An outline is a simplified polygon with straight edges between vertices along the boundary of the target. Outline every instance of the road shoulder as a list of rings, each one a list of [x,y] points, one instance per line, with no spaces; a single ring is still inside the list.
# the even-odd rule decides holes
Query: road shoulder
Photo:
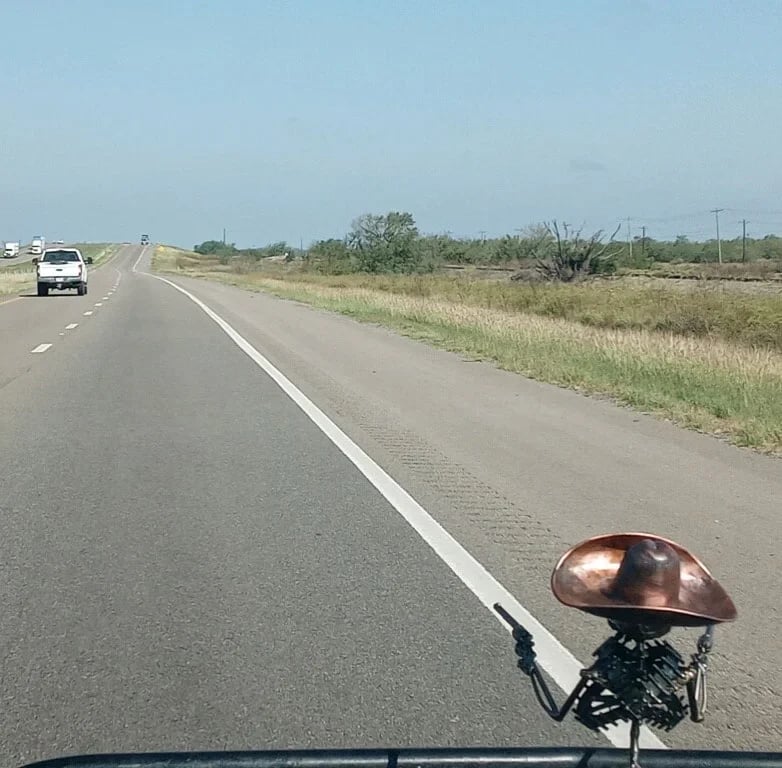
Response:
[[[749,652],[761,657],[772,651],[762,641],[775,635],[774,622],[744,565],[751,557],[766,584],[778,583],[772,541],[779,540],[775,498],[782,498],[782,484],[778,462],[610,404],[528,380],[397,335],[386,330],[262,294],[186,278],[174,278],[225,318],[291,379],[415,497],[556,634],[567,639],[577,656],[586,659],[603,632],[602,626],[563,611],[547,593],[550,568],[564,548],[588,535],[613,530],[653,530],[694,548],[719,575],[757,630],[748,647],[742,632],[728,636],[715,684],[734,688],[730,703],[722,702],[721,715],[742,719],[748,711],[743,698],[754,684],[743,670],[742,656]],[[716,729],[713,737],[739,747],[742,738]],[[694,747],[700,740],[683,733],[675,737]],[[774,690],[782,689],[782,675],[769,682]],[[757,716],[767,716],[766,704],[757,704]]]

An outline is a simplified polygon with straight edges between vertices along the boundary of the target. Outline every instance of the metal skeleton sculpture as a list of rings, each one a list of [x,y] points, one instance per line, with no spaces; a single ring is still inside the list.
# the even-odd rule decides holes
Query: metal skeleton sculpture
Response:
[[[594,651],[595,662],[581,671],[581,679],[559,708],[537,664],[533,636],[498,603],[493,607],[511,627],[520,670],[530,677],[538,701],[550,717],[561,722],[572,709],[578,721],[595,731],[623,722],[630,724],[630,767],[640,768],[639,732],[643,724],[670,731],[688,715],[695,722],[703,721],[706,709],[706,673],[715,624],[736,619],[736,609],[730,597],[697,558],[679,544],[649,534],[627,533],[593,537],[566,552],[555,567],[551,581],[552,592],[561,603],[607,619],[614,634]],[[705,627],[689,663],[663,638],[673,627]]]

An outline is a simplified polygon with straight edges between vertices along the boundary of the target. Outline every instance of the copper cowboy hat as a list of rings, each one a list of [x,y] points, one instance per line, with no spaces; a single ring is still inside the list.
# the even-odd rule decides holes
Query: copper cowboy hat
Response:
[[[639,533],[621,533],[597,536],[580,543],[564,554],[554,569],[551,579],[551,588],[557,599],[564,604],[606,618],[629,622],[657,621],[673,626],[696,626],[735,620],[737,613],[733,601],[700,561],[686,549],[672,541],[651,534]]]

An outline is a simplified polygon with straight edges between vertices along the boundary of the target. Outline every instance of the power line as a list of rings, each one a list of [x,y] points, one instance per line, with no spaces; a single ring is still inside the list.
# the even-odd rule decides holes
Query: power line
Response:
[[[730,209],[735,212],[743,215],[747,214],[755,216],[782,216],[782,211],[779,210],[773,211],[751,210],[749,209]]]
[[[694,220],[702,218],[704,214],[703,210],[691,213],[674,215],[662,217],[643,217],[647,222],[654,223],[665,223],[690,219]]]
[[[642,216],[631,217],[636,220],[643,218],[647,223],[656,224],[690,220],[695,221],[702,220],[706,213],[714,213],[713,209],[709,211],[695,211],[690,213],[674,214],[667,216],[654,217],[646,216]],[[763,217],[767,216],[776,217],[782,217],[782,210],[736,209],[738,208],[725,207],[720,209],[720,212],[731,212],[744,216]]]

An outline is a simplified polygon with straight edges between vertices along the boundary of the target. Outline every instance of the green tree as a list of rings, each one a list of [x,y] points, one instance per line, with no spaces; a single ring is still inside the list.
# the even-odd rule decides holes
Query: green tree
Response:
[[[390,212],[385,215],[365,214],[356,219],[347,238],[347,243],[353,254],[357,270],[370,273],[389,272],[415,272],[423,265],[422,250],[418,241],[418,231],[412,214],[404,212]]]
[[[767,235],[760,240],[754,241],[757,245],[755,250],[758,258],[771,259],[782,259],[782,238],[775,235]]]
[[[284,241],[279,241],[269,245],[264,249],[265,253],[265,258],[274,257],[280,258],[289,254],[294,250]]]
[[[238,251],[233,243],[228,244],[215,240],[208,240],[210,241],[205,241],[198,245],[194,246],[194,251],[199,254],[206,255],[236,254]]]
[[[344,239],[333,238],[317,241],[309,250],[309,260],[313,268],[320,272],[331,274],[344,274],[354,271],[354,266],[351,259],[351,253]]]
[[[525,249],[525,245],[520,238],[507,235],[497,241],[496,245],[495,254],[498,261],[505,262],[517,261],[524,258]]]

